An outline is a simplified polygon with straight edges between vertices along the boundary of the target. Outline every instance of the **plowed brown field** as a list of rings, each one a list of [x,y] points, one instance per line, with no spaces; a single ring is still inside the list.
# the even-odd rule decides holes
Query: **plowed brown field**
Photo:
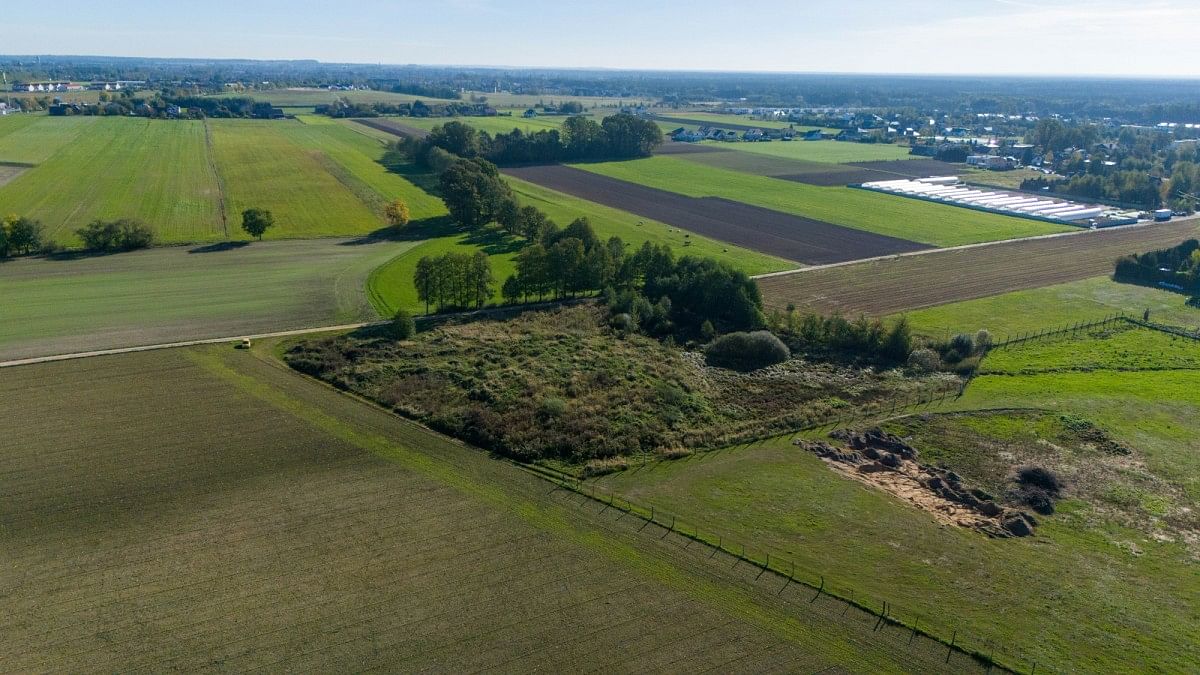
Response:
[[[759,279],[766,305],[782,309],[790,303],[800,308],[828,313],[880,315],[1062,283],[1111,273],[1115,259],[1123,255],[1171,246],[1200,233],[1200,225],[1195,219],[1032,240],[1016,241],[803,271]]]

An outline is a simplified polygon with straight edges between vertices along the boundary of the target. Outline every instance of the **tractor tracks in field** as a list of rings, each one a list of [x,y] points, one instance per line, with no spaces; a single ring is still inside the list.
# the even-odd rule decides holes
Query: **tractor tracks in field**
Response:
[[[218,211],[222,229],[225,239],[229,240],[228,220],[226,206],[226,193],[223,179],[218,169],[215,159],[215,152],[211,127],[206,117],[203,122],[207,162],[210,169],[213,174],[217,190]]]

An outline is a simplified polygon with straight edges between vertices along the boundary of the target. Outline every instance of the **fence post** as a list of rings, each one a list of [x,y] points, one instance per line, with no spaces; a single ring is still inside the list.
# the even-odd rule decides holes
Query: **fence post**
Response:
[[[950,657],[953,651],[956,641],[957,632],[958,631],[954,630],[951,641],[945,661],[947,663],[949,663]]]
[[[919,622],[919,616],[914,622],[913,629],[907,644],[911,645],[911,643],[917,634]]]
[[[810,600],[810,604],[815,602],[819,598],[822,593],[825,582],[823,575],[820,578],[820,585],[814,597]]]

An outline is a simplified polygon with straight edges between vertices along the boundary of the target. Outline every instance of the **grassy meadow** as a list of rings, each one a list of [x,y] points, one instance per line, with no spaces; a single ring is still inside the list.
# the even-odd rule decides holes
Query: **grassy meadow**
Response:
[[[973,665],[960,657],[943,664],[944,648],[906,646],[907,630],[871,631],[871,617],[827,603],[809,604],[807,589],[780,589],[774,576],[756,580],[754,571],[655,530],[639,531],[639,520],[574,500],[524,472],[278,367],[267,344],[249,352],[220,347],[162,351],[15,368],[0,379],[0,410],[36,409],[40,424],[12,424],[0,440],[6,468],[6,498],[0,506],[0,569],[25,571],[0,589],[8,611],[0,660],[15,671],[256,669],[310,671],[336,670],[351,662],[363,669],[465,671],[487,670],[697,669],[719,663],[737,669],[961,672]]]
[[[1068,231],[1071,227],[986,213],[844,187],[820,187],[712,167],[670,157],[659,156],[631,161],[577,164],[578,168],[623,180],[695,197],[720,197],[832,223],[937,246],[953,246]]]
[[[1185,296],[1156,288],[1116,282],[1102,276],[1079,281],[1014,292],[913,311],[906,314],[915,332],[938,336],[948,333],[973,333],[981,328],[991,331],[997,338],[1097,320],[1116,313],[1124,313],[1140,317],[1145,309],[1151,309],[1151,320],[1160,323],[1188,327],[1200,326],[1200,308],[1187,306]]]
[[[207,155],[204,123],[185,121],[168,122],[119,118],[46,118],[17,132],[0,138],[0,158],[39,164],[0,189],[0,212],[27,215],[43,221],[49,237],[65,245],[77,242],[73,232],[95,218],[136,217],[152,225],[162,242],[201,241],[225,237],[218,208],[219,187]],[[40,145],[43,138],[54,138],[54,142]]]
[[[733,150],[789,159],[837,164],[841,163],[912,159],[908,146],[878,143],[860,143],[831,141],[797,141],[783,142],[779,141],[747,143],[720,143],[719,145]]]

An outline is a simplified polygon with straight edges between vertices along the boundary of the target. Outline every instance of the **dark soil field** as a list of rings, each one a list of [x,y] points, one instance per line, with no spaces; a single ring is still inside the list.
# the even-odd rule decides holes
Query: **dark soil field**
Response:
[[[866,314],[880,316],[914,309],[1062,283],[1111,273],[1115,259],[1123,255],[1176,245],[1200,231],[1196,219],[1042,239],[1004,243],[854,264],[768,277],[758,280],[766,305],[780,309],[792,303],[798,307],[817,312],[838,312],[848,315]]]
[[[936,643],[891,625],[874,632],[875,617],[826,598],[810,604],[811,590],[658,527],[550,484],[281,368],[266,347],[249,352],[223,348],[166,351],[15,368],[0,379],[4,500],[0,506],[0,663],[10,672],[325,671],[557,672],[596,669],[608,671],[979,671],[975,662]]]
[[[428,131],[415,127],[407,125],[390,118],[357,118],[352,121],[362,125],[398,136],[411,136],[417,138],[423,138],[429,134]]]
[[[858,230],[719,198],[695,198],[644,186],[561,165],[551,165],[504,169],[507,174],[555,190],[632,213],[705,236],[803,263],[822,264],[927,249],[926,245]]]

